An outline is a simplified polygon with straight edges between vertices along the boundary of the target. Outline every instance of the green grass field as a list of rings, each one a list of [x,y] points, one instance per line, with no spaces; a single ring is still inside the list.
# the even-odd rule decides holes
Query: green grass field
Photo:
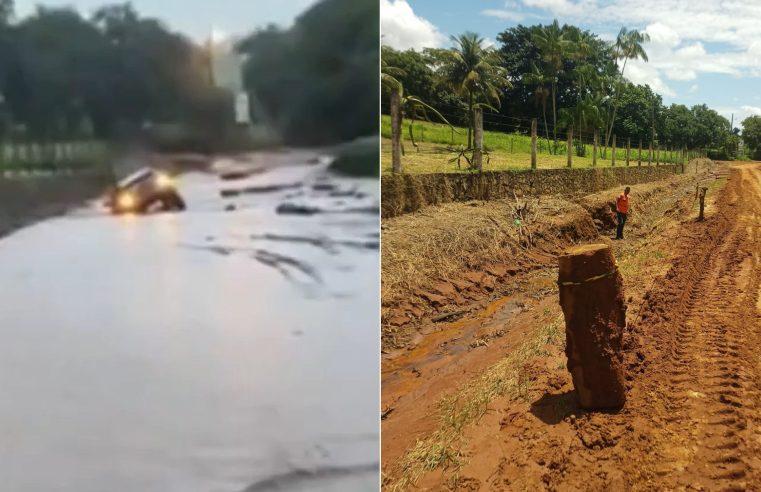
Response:
[[[457,162],[448,162],[458,154],[454,149],[467,144],[467,129],[456,127],[454,133],[448,125],[426,122],[416,121],[413,127],[413,132],[418,148],[414,147],[409,137],[409,120],[404,122],[402,135],[405,154],[402,158],[403,172],[415,174],[437,172],[466,172],[468,163],[462,158],[459,169]],[[484,170],[513,170],[530,168],[531,138],[525,135],[488,131],[484,131],[484,147],[489,152],[488,163],[484,159]],[[551,154],[546,139],[539,139],[537,146],[537,164],[539,168],[556,168],[567,167],[566,141],[558,142],[558,154]],[[381,132],[382,140],[381,151],[382,173],[391,173],[391,138],[390,117],[383,115],[381,121]],[[592,145],[585,145],[585,157],[578,157],[574,148],[573,167],[583,168],[592,166]],[[616,166],[625,166],[625,149],[618,148],[616,152]],[[611,152],[608,148],[607,160],[598,156],[597,167],[611,167]],[[671,155],[662,150],[660,154],[660,163],[667,163],[671,161]],[[637,149],[633,148],[630,154],[630,165],[637,165]],[[648,149],[642,149],[642,165],[648,165]],[[674,153],[673,160],[678,162],[678,156]],[[651,166],[656,164],[654,155]]]

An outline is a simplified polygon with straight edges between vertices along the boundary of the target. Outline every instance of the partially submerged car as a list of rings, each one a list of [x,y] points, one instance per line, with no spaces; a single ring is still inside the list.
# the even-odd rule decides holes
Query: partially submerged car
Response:
[[[164,210],[184,210],[186,206],[176,187],[174,181],[169,175],[151,168],[143,168],[120,181],[109,193],[106,204],[114,214],[133,213],[146,213],[155,209]]]

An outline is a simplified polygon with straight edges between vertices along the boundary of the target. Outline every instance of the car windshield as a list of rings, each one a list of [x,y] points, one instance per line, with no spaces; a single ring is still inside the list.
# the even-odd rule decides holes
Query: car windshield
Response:
[[[122,180],[118,183],[118,187],[123,188],[127,188],[147,179],[153,174],[153,170],[148,168],[144,168],[128,176]]]

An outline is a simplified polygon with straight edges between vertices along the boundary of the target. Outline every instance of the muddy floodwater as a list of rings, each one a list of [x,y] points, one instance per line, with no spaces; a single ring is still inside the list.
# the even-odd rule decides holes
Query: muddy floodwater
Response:
[[[291,153],[271,157],[253,156],[242,165],[268,166],[246,179],[226,181],[211,173],[187,173],[177,179],[188,206],[187,212],[112,217],[96,201],[64,216],[35,224],[0,239],[0,491],[159,491],[378,490],[378,437],[378,181],[334,177],[325,171],[325,163],[306,164],[307,156]]]

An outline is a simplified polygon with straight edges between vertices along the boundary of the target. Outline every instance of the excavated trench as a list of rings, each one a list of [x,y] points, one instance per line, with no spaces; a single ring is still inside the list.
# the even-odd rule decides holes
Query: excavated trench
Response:
[[[558,255],[569,246],[613,237],[617,225],[613,198],[621,191],[614,189],[571,200],[554,197],[526,197],[507,200],[446,204],[405,216],[384,220],[382,252],[382,334],[384,351],[407,347],[422,325],[431,320],[438,322],[456,319],[482,304],[520,290],[525,278],[541,272],[555,271]],[[627,223],[627,233],[643,236],[653,233],[663,222],[683,215],[693,204],[694,182],[706,176],[702,174],[677,176],[661,182],[635,186],[632,192],[632,212]],[[516,217],[521,208],[529,209],[520,219]]]
[[[502,361],[524,350],[525,344],[540,331],[562,319],[557,303],[557,256],[570,245],[603,242],[611,245],[623,272],[628,324],[646,311],[642,300],[665,270],[664,258],[681,254],[683,245],[665,236],[677,235],[693,212],[695,182],[714,179],[714,174],[702,173],[632,187],[632,213],[627,226],[627,241],[611,241],[616,225],[613,202],[620,189],[608,190],[571,201],[544,198],[534,204],[539,212],[523,227],[531,228],[530,240],[509,228],[516,204],[509,201],[446,205],[427,211],[428,217],[420,213],[384,221],[383,268],[404,270],[401,259],[392,253],[407,244],[442,246],[439,234],[450,234],[449,246],[468,246],[469,255],[454,268],[411,270],[416,281],[394,282],[395,292],[384,285],[382,395],[382,460],[385,486],[393,488],[406,481],[422,442],[438,435],[440,423],[453,420],[442,403],[451,397],[463,404],[457,393],[472,387]],[[565,367],[564,342],[548,339],[539,342],[541,357],[528,359],[520,369],[535,390],[547,390],[546,396],[530,392],[520,401],[496,397],[478,424],[462,428],[456,449],[447,451],[468,458],[453,468],[423,472],[416,482],[419,487],[437,490],[444,486],[512,489],[517,486],[540,490],[562,489],[564,470],[589,466],[596,458],[589,452],[607,454],[631,425],[622,418],[629,405],[609,418],[581,410],[573,397],[573,385]],[[642,337],[627,327],[624,336],[626,383],[630,389],[652,355],[641,349]],[[504,232],[498,247],[479,249],[461,238],[463,234],[490,223]],[[603,471],[586,470],[594,490],[626,485],[627,476],[606,465]],[[421,258],[428,252],[419,247],[412,255]],[[570,488],[585,488],[579,481]],[[505,453],[515,458],[504,461]]]

